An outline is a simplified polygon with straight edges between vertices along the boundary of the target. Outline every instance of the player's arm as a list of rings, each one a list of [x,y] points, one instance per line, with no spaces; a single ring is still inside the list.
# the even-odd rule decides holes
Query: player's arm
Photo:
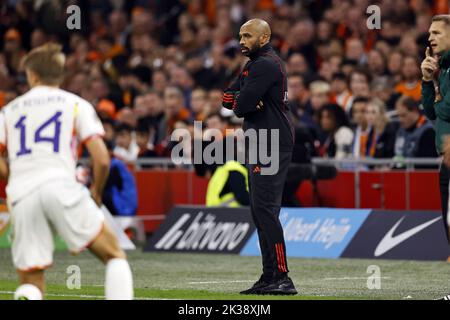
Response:
[[[222,106],[227,109],[232,110],[234,104],[234,100],[237,93],[239,93],[240,89],[240,76],[238,76],[231,84],[226,90],[225,88],[222,98]]]
[[[436,119],[436,115],[434,106],[435,102],[435,89],[433,81],[423,81],[422,83],[421,98],[422,105],[424,109],[424,112],[427,118],[431,120],[435,120]]]
[[[9,168],[8,163],[5,157],[2,155],[0,158],[0,179],[2,180],[6,180],[7,182],[9,175]]]
[[[244,117],[246,114],[260,110],[259,104],[263,96],[267,91],[276,79],[277,71],[278,71],[273,64],[266,60],[259,60],[252,64],[244,86],[241,89],[239,94],[235,98],[235,103],[232,109],[238,118]]]
[[[92,159],[93,175],[93,180],[91,188],[92,197],[100,207],[102,201],[102,197],[104,188],[108,177],[110,165],[110,158],[109,153],[105,144],[103,140],[100,136],[96,136],[91,139],[85,143],[85,145]]]
[[[92,159],[93,167],[93,182],[91,188],[92,196],[99,206],[101,203],[103,190],[109,173],[110,159],[108,150],[103,140],[104,132],[103,126],[97,115],[93,106],[86,102],[81,101],[75,105],[75,117],[76,130],[79,139],[87,149]]]

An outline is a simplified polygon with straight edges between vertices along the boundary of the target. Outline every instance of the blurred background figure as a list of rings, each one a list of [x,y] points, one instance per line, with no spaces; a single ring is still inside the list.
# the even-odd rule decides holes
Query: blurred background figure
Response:
[[[419,110],[419,103],[411,97],[403,97],[396,103],[396,109],[400,125],[400,127],[396,134],[395,147],[395,156],[403,158],[409,157],[413,158],[430,157],[437,157],[437,153],[435,143],[435,132],[431,123]]]
[[[351,157],[352,153],[352,145],[354,138],[354,133],[350,128],[350,124],[345,113],[341,107],[335,104],[328,104],[321,109],[320,116],[320,124],[321,128],[325,134],[325,138],[321,144],[320,149],[320,155],[331,158],[341,159]]]
[[[354,138],[352,152],[354,158],[363,158],[367,156],[369,152],[368,146],[369,144],[369,136],[371,129],[372,129],[367,121],[366,113],[369,99],[361,96],[354,99],[352,109],[351,111],[353,123],[355,127],[354,130]]]
[[[124,162],[114,157],[111,144],[107,143],[107,147],[110,152],[111,157],[110,172],[105,186],[102,200],[103,203],[112,214],[118,216],[134,216],[137,211],[137,194],[136,183],[133,175]]]
[[[378,99],[372,99],[368,104],[366,110],[366,120],[368,125],[371,129],[368,138],[368,157],[377,158],[392,158],[394,154],[395,136],[398,128],[397,123],[389,121],[383,101]]]
[[[245,166],[235,160],[236,156],[233,158],[228,157],[226,150],[226,143],[225,139],[211,142],[205,141],[201,142],[203,150],[207,148],[213,148],[220,149],[224,156],[221,160],[222,163],[207,164],[204,160],[199,164],[194,165],[196,175],[204,178],[209,179],[206,194],[205,205],[212,207],[233,207],[250,206],[248,179],[248,172]],[[226,139],[234,139],[234,137],[229,137]]]
[[[115,146],[113,152],[114,156],[126,162],[132,163],[136,160],[139,153],[139,148],[136,142],[136,136],[134,130],[134,128],[127,124],[118,124],[115,129],[116,133],[115,142]]]

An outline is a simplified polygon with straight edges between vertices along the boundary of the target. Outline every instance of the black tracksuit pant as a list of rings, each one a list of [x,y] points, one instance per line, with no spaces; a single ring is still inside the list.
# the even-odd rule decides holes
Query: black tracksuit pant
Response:
[[[260,166],[253,164],[248,164],[249,176],[249,186],[250,204],[252,216],[257,229],[262,257],[263,270],[264,278],[269,279],[279,277],[288,272],[285,243],[284,238],[283,229],[279,219],[283,190],[289,165],[291,161],[292,153],[281,151],[279,157],[279,171],[274,175],[262,175],[258,169]]]
[[[449,233],[448,235],[449,228],[447,218],[448,220],[448,212],[449,190],[450,174],[450,170],[443,162],[440,167],[439,178],[440,189],[441,203],[442,212],[444,224],[446,232],[447,239],[448,239],[450,244]]]

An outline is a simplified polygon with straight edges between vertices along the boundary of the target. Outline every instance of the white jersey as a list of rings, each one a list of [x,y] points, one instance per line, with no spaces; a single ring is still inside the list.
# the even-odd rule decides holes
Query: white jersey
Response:
[[[60,89],[44,86],[38,86],[14,100],[2,109],[0,113],[0,145],[7,148],[8,152],[10,173],[6,190],[9,201],[14,202],[49,180],[60,179],[76,179],[77,148],[79,143],[83,143],[93,137],[104,135],[104,129],[92,105],[85,100],[73,94]]]

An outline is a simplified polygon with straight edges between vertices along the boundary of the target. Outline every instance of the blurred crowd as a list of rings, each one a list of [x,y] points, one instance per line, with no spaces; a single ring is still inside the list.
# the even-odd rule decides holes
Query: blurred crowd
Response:
[[[107,140],[112,146],[115,156],[129,163],[143,157],[169,157],[173,143],[169,137],[176,128],[194,129],[194,120],[202,121],[204,128],[226,129],[239,127],[241,122],[221,106],[223,90],[239,73],[247,58],[241,54],[237,35],[241,24],[248,19],[258,17],[268,21],[272,29],[272,45],[287,64],[290,115],[296,134],[294,161],[307,162],[311,157],[350,158],[436,157],[433,126],[423,115],[420,107],[421,85],[420,64],[427,46],[428,28],[434,14],[449,12],[448,1],[434,0],[317,0],[299,1],[277,0],[92,0],[5,0],[0,2],[0,107],[29,89],[20,62],[27,51],[48,41],[62,42],[66,55],[67,75],[62,88],[81,96],[94,105],[105,127]],[[66,8],[74,4],[81,8],[81,30],[68,30]],[[367,27],[367,6],[377,4],[381,10],[381,28],[372,30]]]

